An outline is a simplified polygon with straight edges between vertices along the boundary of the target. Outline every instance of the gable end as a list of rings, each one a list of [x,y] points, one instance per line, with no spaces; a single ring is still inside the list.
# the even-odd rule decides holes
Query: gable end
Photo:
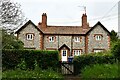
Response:
[[[15,32],[15,34],[19,33],[20,31],[24,29],[27,25],[31,24],[39,31],[43,33],[31,20],[29,20],[29,21],[25,23],[22,27]]]
[[[100,25],[107,33],[108,31],[109,36],[110,35],[112,34],[101,24],[102,23],[98,21],[86,34],[86,35],[92,31],[93,29],[97,27],[97,25]]]

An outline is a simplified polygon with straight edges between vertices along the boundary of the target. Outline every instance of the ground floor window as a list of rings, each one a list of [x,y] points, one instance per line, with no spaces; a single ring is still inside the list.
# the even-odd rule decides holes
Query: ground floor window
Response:
[[[73,56],[77,56],[81,55],[82,50],[73,50]]]

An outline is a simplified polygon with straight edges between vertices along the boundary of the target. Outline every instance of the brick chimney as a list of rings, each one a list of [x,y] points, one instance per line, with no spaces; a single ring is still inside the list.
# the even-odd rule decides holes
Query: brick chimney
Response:
[[[87,21],[87,17],[86,13],[82,15],[82,28],[87,29],[89,27]]]
[[[42,15],[42,28],[46,28],[47,26],[47,15],[48,14],[44,13]]]

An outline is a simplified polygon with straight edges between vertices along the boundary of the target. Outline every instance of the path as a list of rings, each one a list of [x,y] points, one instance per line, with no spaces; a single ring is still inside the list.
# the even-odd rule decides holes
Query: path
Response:
[[[64,80],[81,80],[81,78],[79,76],[67,75],[65,77],[64,75]]]

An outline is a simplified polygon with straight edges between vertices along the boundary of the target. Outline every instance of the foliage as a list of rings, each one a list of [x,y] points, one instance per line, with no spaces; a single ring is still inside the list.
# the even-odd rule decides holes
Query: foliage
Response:
[[[92,66],[86,66],[83,70],[82,68],[81,77],[84,79],[82,80],[86,79],[90,78],[88,79],[92,79],[95,78],[93,79],[104,78],[118,78],[119,74],[118,76],[118,65],[116,64],[96,64]]]
[[[117,41],[119,37],[117,33],[117,31],[116,33],[113,29],[111,32],[111,36],[110,37],[112,42],[116,42]]]
[[[32,79],[32,78],[36,79],[40,79],[41,78],[42,79],[43,78],[47,80],[49,79],[47,78],[54,78],[61,79],[64,77],[62,75],[56,72],[51,69],[43,70],[42,69],[30,71],[28,70],[24,71],[26,70],[15,69],[17,70],[8,70],[3,72],[2,75],[3,80],[5,78],[10,79],[8,78],[16,79],[20,79],[20,80],[24,78],[26,78],[30,79],[28,78]]]
[[[99,52],[101,53],[93,53],[85,55],[82,55],[74,58],[74,63],[76,68],[75,73],[76,71],[76,74],[81,72],[81,68],[82,69],[87,66],[90,65],[98,64],[109,63],[113,64],[115,61],[115,59],[113,55],[109,53],[105,52],[107,53],[103,52],[105,53]]]
[[[21,50],[2,50],[2,66],[3,70],[8,69],[14,69],[16,65],[17,66],[19,64],[20,60],[20,56],[21,56],[19,51]]]
[[[22,41],[18,40],[17,39],[13,34],[8,34],[6,30],[2,29],[2,49],[23,49],[23,45],[24,45]]]
[[[58,64],[59,59],[58,56],[58,51],[44,51],[40,52],[44,54],[38,54],[37,58],[38,57],[37,63],[38,61],[39,66],[43,69],[47,69],[49,67],[54,67],[55,68]],[[43,63],[44,62],[44,64],[40,64]]]
[[[56,68],[57,68],[59,60],[58,59],[58,51],[48,51],[32,50],[2,50],[3,54],[2,52],[2,62],[3,68],[8,69],[12,69],[19,68],[23,69],[34,70],[35,68],[35,64],[38,64],[41,69],[48,69],[49,67]]]
[[[111,52],[112,52],[115,57],[120,61],[120,39],[119,41],[115,43],[114,47],[113,47]]]
[[[20,4],[12,2],[11,0],[0,0],[0,26],[1,26],[8,31],[9,29],[9,31],[14,30],[17,28],[19,27],[17,26],[19,26],[26,20],[23,14],[21,9],[20,8]]]

